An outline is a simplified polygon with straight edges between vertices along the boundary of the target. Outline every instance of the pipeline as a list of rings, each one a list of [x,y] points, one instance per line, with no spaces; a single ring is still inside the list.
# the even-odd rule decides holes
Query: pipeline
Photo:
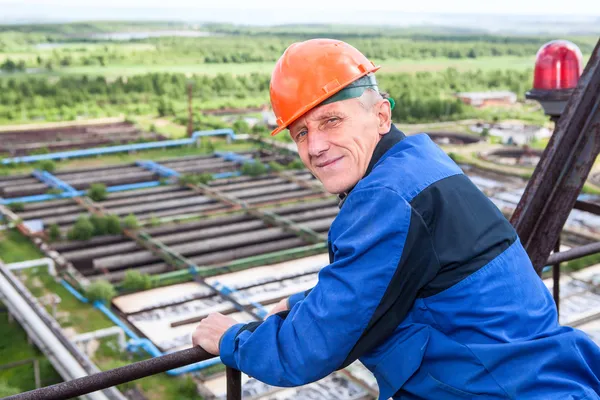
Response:
[[[130,337],[127,347],[128,351],[136,351],[141,348],[153,357],[160,357],[164,355],[151,341],[145,338],[141,338],[134,332],[100,301],[95,301],[92,305],[110,319],[117,327],[121,328],[126,335]],[[169,375],[175,376],[207,368],[214,365],[221,363],[220,357],[216,357],[207,360],[170,370],[166,372]],[[63,279],[60,283],[64,287],[79,300],[85,303],[89,303],[89,299],[85,297]]]
[[[68,159],[73,158],[102,155],[122,152],[146,150],[161,148],[182,146],[196,143],[199,137],[209,136],[226,135],[230,141],[238,138],[231,129],[226,128],[217,130],[205,131],[195,131],[190,138],[142,143],[123,145],[76,150],[60,152],[2,159],[1,164],[8,165],[23,163],[31,163],[46,160]]]
[[[40,258],[42,259],[30,260],[31,261],[18,262],[5,265],[10,270],[19,270],[23,269],[30,268],[42,265],[46,265],[48,269],[48,273],[52,276],[56,276],[56,272],[55,263],[53,259],[49,258]]]
[[[74,191],[65,192],[58,194],[49,194],[26,196],[14,198],[0,198],[0,204],[6,205],[14,203],[27,203],[48,201],[51,200],[78,197],[86,195],[88,191],[82,190],[72,190]],[[144,182],[110,186],[106,188],[107,192],[111,193],[132,190],[150,188],[160,186],[163,184],[159,181],[147,181],[149,182]],[[241,176],[241,172],[237,171],[233,172],[228,172],[216,173],[212,175],[213,179],[224,179]]]

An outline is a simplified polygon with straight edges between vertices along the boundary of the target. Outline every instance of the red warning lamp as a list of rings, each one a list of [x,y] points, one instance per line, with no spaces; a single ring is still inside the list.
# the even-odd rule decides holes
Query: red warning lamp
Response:
[[[556,117],[560,116],[569,97],[576,86],[583,69],[583,58],[580,50],[576,45],[569,41],[563,40],[554,40],[543,45],[537,53],[534,74],[533,89],[526,93],[526,98],[538,100],[541,104],[546,114]]]

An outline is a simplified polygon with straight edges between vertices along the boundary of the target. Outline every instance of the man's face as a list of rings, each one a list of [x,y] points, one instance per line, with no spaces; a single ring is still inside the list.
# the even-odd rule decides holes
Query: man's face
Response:
[[[387,133],[390,127],[389,114],[389,107],[379,103],[367,110],[361,103],[357,97],[324,105],[314,108],[289,126],[290,135],[297,145],[299,154],[306,167],[321,181],[328,192],[336,194],[342,193],[350,189],[364,176],[376,145],[383,134]],[[387,107],[387,115],[382,116],[381,109]]]

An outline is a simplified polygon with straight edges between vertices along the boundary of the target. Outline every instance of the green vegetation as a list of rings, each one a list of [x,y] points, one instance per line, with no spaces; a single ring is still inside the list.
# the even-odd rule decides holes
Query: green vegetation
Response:
[[[123,279],[122,287],[126,290],[134,291],[139,290],[146,290],[152,288],[152,281],[150,275],[142,273],[137,270],[132,269],[126,271],[124,281]]]
[[[87,216],[81,214],[78,218],[73,226],[66,235],[69,240],[78,240],[83,241],[91,239],[98,230]]]
[[[55,223],[56,224],[52,224],[49,228],[48,235],[50,240],[54,242],[57,241],[61,240],[62,236],[59,226]]]
[[[27,340],[27,334],[19,324],[15,321],[8,323],[8,317],[6,313],[0,313],[0,354],[2,354],[2,360],[1,364],[20,361],[34,358],[39,360],[41,384],[45,386],[57,383],[62,382],[60,375],[54,370],[51,364],[35,346],[29,344]],[[34,372],[33,364],[29,363],[16,367],[0,371],[0,397],[35,389]]]
[[[91,184],[87,194],[92,200],[97,201],[102,201],[106,199],[107,197],[107,190],[106,185],[99,183],[93,183],[95,184]]]
[[[106,233],[109,234],[113,235],[120,234],[122,230],[120,218],[116,215],[109,215],[105,217],[106,231]]]
[[[111,301],[113,297],[117,294],[115,289],[113,285],[109,282],[105,280],[98,280],[91,283],[86,289],[85,294],[88,299],[92,302],[99,301],[107,303]]]
[[[82,333],[110,327],[114,325],[106,316],[89,304],[80,302],[50,275],[48,274],[47,269],[39,268],[35,268],[23,272],[22,276],[25,284],[35,297],[40,297],[49,293],[55,293],[61,298],[61,302],[57,305],[58,321],[63,328],[72,327],[78,333]],[[51,312],[51,307],[47,306],[48,311]]]
[[[600,263],[600,254],[593,254],[588,256],[570,261],[566,263],[561,264],[561,271],[564,272],[570,271],[572,272],[577,271],[590,266]]]
[[[123,220],[122,224],[121,224],[123,228],[128,229],[136,229],[139,227],[139,223],[136,216],[133,214],[128,214]]]
[[[275,161],[272,161],[268,163],[268,165],[269,169],[274,172],[279,172],[285,170],[285,166],[282,165]]]
[[[51,195],[59,195],[64,192],[60,189],[56,188],[53,188],[46,191],[46,194]]]
[[[200,174],[188,174],[184,175],[179,178],[179,183],[183,185],[192,184],[206,184],[213,180],[214,179],[212,174],[208,173],[204,173]]]
[[[254,160],[254,162],[244,162],[241,168],[241,173],[244,175],[248,175],[254,177],[266,174],[268,171],[267,167],[258,160]]]
[[[8,229],[10,230],[0,231],[0,259],[6,263],[10,263],[30,260],[44,257],[43,253],[25,236],[15,229]]]
[[[38,165],[38,168],[44,171],[46,171],[52,173],[55,171],[56,167],[55,163],[51,160],[43,160],[45,161],[41,161]]]
[[[20,212],[24,211],[24,203],[20,202],[15,202],[8,205],[8,208],[14,212]]]

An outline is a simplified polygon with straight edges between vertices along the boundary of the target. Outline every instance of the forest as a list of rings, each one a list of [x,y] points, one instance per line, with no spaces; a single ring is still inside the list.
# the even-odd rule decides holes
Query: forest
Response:
[[[193,84],[194,107],[198,111],[209,109],[258,107],[268,105],[269,71],[288,45],[307,38],[327,36],[346,40],[376,62],[404,68],[384,68],[377,74],[381,89],[397,101],[394,118],[407,123],[450,120],[490,116],[490,112],[478,110],[464,105],[453,94],[465,91],[511,90],[522,100],[532,81],[533,62],[537,49],[551,37],[505,36],[458,32],[427,32],[385,27],[354,27],[333,25],[258,27],[212,24],[191,27],[187,24],[164,22],[148,23],[97,22],[54,25],[0,25],[0,125],[25,122],[70,120],[118,115],[155,115],[181,121],[187,118],[187,84]],[[598,39],[589,36],[570,37],[587,57]],[[494,118],[515,117],[542,120],[540,112],[518,111],[514,117],[506,110],[497,110]],[[200,117],[199,127],[221,125],[219,121]],[[185,36],[161,35],[162,31],[185,32]],[[107,35],[126,33],[120,40],[110,40]],[[230,65],[238,65],[242,68],[228,73]],[[210,74],[202,69],[202,65],[213,66]]]

